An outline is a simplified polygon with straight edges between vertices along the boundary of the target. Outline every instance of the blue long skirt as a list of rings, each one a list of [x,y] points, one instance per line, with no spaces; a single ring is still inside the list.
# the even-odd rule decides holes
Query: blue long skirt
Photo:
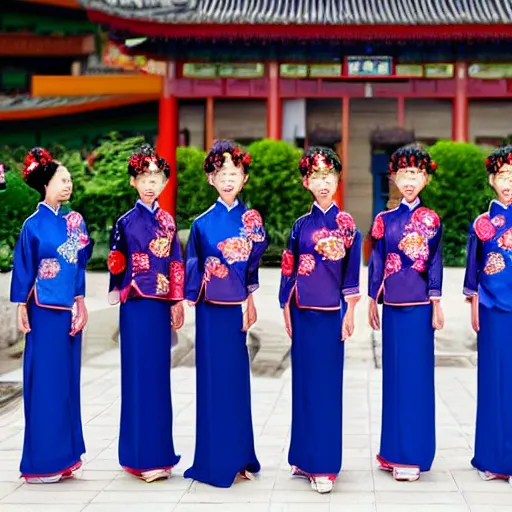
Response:
[[[85,452],[80,409],[80,376],[82,335],[70,336],[72,316],[70,311],[39,307],[32,300],[27,308],[32,332],[27,333],[23,364],[23,388],[25,423],[23,453],[20,467],[21,475],[39,477],[57,475],[79,462]]]
[[[471,463],[476,468],[480,470],[508,476],[512,475],[512,341],[509,333],[512,332],[512,313],[493,308],[486,308],[480,304],[479,310],[480,328],[477,339],[478,347],[478,384],[475,453]]]
[[[121,392],[121,416],[119,446],[119,462],[127,471],[136,472],[173,468],[181,458],[175,453],[172,431],[172,410],[170,377],[171,363],[171,322],[169,302],[155,299],[132,298],[122,304],[120,310]]]
[[[314,475],[337,475],[341,469],[342,463],[342,400],[344,357],[344,342],[341,341],[342,311],[322,311],[298,308],[292,300],[291,308],[292,322],[292,340],[291,355],[292,377],[292,417],[291,440],[288,459],[289,465],[296,466],[306,473]]]
[[[251,409],[250,368],[249,357],[246,342],[246,333],[242,332],[243,319],[241,305],[217,305],[201,301],[196,306],[196,395],[196,440],[193,466],[186,471],[184,476],[214,486],[227,488],[232,485],[238,472],[246,470],[255,474],[261,469],[255,453]]]
[[[419,466],[421,471],[429,471],[435,455],[435,382],[434,329],[432,325],[432,305],[403,306],[403,307],[384,305],[383,310],[382,364],[383,380],[382,411],[382,422],[380,456],[390,463]]]

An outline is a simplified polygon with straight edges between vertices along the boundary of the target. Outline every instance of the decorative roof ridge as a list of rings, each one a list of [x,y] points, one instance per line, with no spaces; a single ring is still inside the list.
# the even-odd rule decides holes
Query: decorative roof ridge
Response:
[[[235,1],[217,0],[79,0],[85,9],[127,19],[137,19],[167,24],[192,24],[207,23],[211,24],[346,25],[466,25],[482,24],[489,25],[512,24],[512,2],[508,0],[373,0],[369,2],[365,0],[239,0]]]

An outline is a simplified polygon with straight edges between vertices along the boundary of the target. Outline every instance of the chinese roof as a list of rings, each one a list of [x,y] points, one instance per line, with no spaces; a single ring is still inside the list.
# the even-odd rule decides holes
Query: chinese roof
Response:
[[[508,0],[336,0],[136,0],[79,0],[86,9],[125,18],[150,20],[155,22],[176,24],[182,23],[253,24],[326,24],[357,25],[394,24],[508,24],[512,23],[512,2]]]

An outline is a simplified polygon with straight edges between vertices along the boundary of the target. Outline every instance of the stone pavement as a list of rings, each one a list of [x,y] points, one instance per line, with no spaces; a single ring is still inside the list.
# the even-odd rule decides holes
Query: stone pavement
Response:
[[[469,464],[472,453],[475,412],[476,371],[472,368],[437,368],[437,456],[431,472],[422,475],[420,481],[412,483],[395,483],[388,474],[375,470],[374,458],[379,444],[381,385],[381,372],[370,364],[364,366],[349,359],[346,366],[344,400],[344,457],[343,470],[332,494],[320,495],[312,491],[306,481],[289,477],[287,460],[290,426],[290,375],[287,369],[280,378],[253,377],[253,411],[257,452],[263,468],[258,480],[238,483],[230,489],[218,489],[183,479],[183,473],[193,460],[195,417],[195,369],[182,367],[172,370],[172,380],[175,417],[174,433],[176,447],[182,458],[171,480],[147,484],[122,472],[117,462],[117,444],[119,413],[119,355],[116,348],[88,360],[83,369],[82,406],[87,459],[82,478],[51,485],[40,486],[23,484],[17,477],[23,434],[23,414],[20,406],[12,407],[0,416],[0,512],[242,512],[323,512],[343,510],[350,512],[468,512],[512,512],[512,487],[504,482],[482,482]],[[18,380],[19,371],[2,376],[3,380]]]

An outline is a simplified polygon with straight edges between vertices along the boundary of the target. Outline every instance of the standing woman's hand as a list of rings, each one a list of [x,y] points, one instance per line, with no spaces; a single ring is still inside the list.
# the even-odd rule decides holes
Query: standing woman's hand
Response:
[[[29,321],[27,308],[26,304],[19,304],[17,311],[17,325],[18,329],[25,334],[30,333],[31,329]]]
[[[86,308],[85,301],[83,297],[77,297],[75,300],[76,310],[76,314],[73,319],[72,324],[72,328],[70,332],[70,336],[74,336],[78,333],[83,330],[88,320],[88,313]]]
[[[184,309],[183,304],[181,301],[171,306],[171,313],[172,327],[174,331],[178,330],[183,326],[184,322]]]

